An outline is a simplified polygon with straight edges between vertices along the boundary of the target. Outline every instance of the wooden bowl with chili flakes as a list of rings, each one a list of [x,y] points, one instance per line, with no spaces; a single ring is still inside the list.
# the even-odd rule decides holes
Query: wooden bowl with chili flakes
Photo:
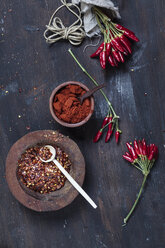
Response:
[[[56,121],[63,126],[74,128],[72,127],[79,127],[85,124],[91,117],[93,113],[94,109],[94,100],[93,96],[89,97],[83,101],[82,106],[77,98],[81,96],[82,95],[87,91],[89,91],[89,88],[85,85],[79,82],[72,81],[68,81],[59,85],[59,86],[54,89],[51,95],[49,100],[49,104],[50,112],[55,121]]]
[[[54,191],[46,193],[42,192],[38,192],[30,188],[31,183],[29,183],[28,188],[23,182],[19,176],[18,171],[18,167],[20,170],[20,160],[27,150],[29,151],[35,147],[40,147],[46,145],[51,145],[55,147],[58,147],[67,154],[70,162],[70,169],[69,173],[77,182],[81,187],[84,181],[85,173],[85,163],[84,158],[80,150],[75,142],[69,138],[63,135],[56,131],[48,130],[41,130],[39,131],[31,132],[24,136],[15,143],[11,148],[8,154],[6,162],[6,179],[10,190],[14,197],[21,203],[28,208],[39,212],[46,211],[54,211],[65,207],[71,203],[75,199],[78,194],[77,190],[66,179],[64,186]],[[27,169],[28,175],[30,169]],[[27,163],[25,161],[23,165]]]

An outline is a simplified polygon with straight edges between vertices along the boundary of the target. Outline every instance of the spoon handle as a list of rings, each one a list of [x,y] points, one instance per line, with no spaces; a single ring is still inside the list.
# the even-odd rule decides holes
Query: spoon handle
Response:
[[[84,99],[89,97],[95,93],[97,91],[101,89],[106,86],[106,83],[105,83],[103,84],[102,84],[98,86],[97,86],[83,94],[80,98],[81,104],[84,100]]]
[[[58,161],[54,159],[53,161],[55,164],[59,169],[65,176],[68,180],[75,188],[91,205],[92,207],[96,209],[97,207],[97,206],[93,201],[87,194],[80,186],[70,175],[61,165]]]

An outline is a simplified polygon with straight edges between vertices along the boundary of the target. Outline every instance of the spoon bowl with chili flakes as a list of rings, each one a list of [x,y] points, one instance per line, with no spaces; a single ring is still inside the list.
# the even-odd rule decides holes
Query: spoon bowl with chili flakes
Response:
[[[43,162],[40,158],[43,147],[48,144],[56,150],[55,158],[60,164],[79,185],[82,186],[85,174],[85,162],[83,156],[76,143],[72,140],[56,131],[50,130],[42,130],[29,133],[21,138],[13,145],[8,154],[6,162],[6,179],[10,190],[16,199],[25,206],[33,210],[41,212],[42,211],[54,211],[63,208],[72,202],[78,194],[78,192],[67,179],[65,176],[59,169],[53,161],[47,162],[49,161]],[[51,159],[51,154],[48,154],[49,149],[43,155],[46,160]]]

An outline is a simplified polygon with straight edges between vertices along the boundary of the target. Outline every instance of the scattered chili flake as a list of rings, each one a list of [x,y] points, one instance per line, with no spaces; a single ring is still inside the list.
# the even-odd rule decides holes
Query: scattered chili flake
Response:
[[[65,183],[66,179],[65,177],[53,162],[45,163],[40,160],[39,156],[39,152],[42,146],[36,146],[34,147],[28,148],[21,156],[19,160],[18,161],[17,174],[18,178],[25,186],[34,191],[43,194],[53,192],[63,187]],[[65,169],[69,172],[70,170],[71,163],[67,154],[59,147],[55,146],[56,152],[56,158]]]
[[[26,126],[26,129],[29,130],[30,130],[30,126]]]
[[[19,93],[22,93],[22,89],[20,87],[19,89]]]

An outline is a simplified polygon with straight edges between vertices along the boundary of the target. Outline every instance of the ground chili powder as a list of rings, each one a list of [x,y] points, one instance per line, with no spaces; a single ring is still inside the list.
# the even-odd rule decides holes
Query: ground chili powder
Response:
[[[91,107],[90,99],[88,98],[83,101],[82,105],[81,106],[79,99],[78,101],[78,97],[83,95],[86,91],[84,89],[77,85],[69,84],[71,85],[68,85],[61,90],[55,95],[53,105],[55,113],[57,117],[65,122],[70,123],[76,123],[80,122],[85,119],[88,115],[90,111]]]

